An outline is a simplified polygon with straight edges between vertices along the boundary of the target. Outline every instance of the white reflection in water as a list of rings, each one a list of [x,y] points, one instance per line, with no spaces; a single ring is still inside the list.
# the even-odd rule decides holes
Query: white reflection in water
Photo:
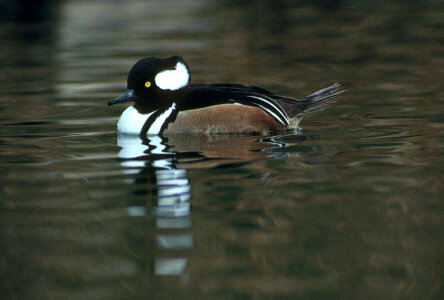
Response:
[[[174,230],[191,227],[190,210],[190,185],[185,169],[176,168],[174,153],[168,151],[168,147],[164,142],[162,138],[158,136],[151,136],[144,141],[139,136],[119,135],[118,140],[118,146],[122,148],[117,156],[122,159],[121,163],[124,175],[136,175],[148,170],[149,176],[154,177],[154,186],[150,188],[157,191],[156,201],[153,211],[157,218],[156,225],[158,229],[175,231]],[[172,232],[168,233],[157,234],[156,243],[159,248],[166,250],[189,249],[193,247],[193,236],[189,233],[176,233]],[[157,275],[184,275],[187,263],[187,258],[161,258],[157,257],[154,263],[154,273]],[[130,217],[141,217],[145,216],[148,210],[146,206],[129,206],[126,211]],[[135,184],[135,178],[125,178],[126,184]]]
[[[170,218],[166,217],[164,218],[158,217],[156,221],[156,227],[160,229],[180,229],[187,228],[191,227],[191,219],[187,217],[177,218]]]
[[[154,266],[154,271],[155,275],[180,275],[184,273],[186,268],[187,263],[187,259],[185,258],[156,258]]]
[[[157,243],[159,247],[167,249],[192,248],[193,244],[193,238],[191,234],[185,233],[187,234],[168,234],[158,235],[157,238]]]
[[[171,152],[172,146],[166,143],[166,139],[159,136],[150,136],[143,140],[139,136],[119,135],[118,144],[121,148],[119,156],[125,177],[125,182],[131,185],[135,184],[139,186],[141,182],[148,185],[148,205],[132,205],[127,208],[128,217],[144,217],[149,211],[156,216],[156,225],[158,230],[163,230],[155,238],[155,243],[158,249],[167,252],[166,256],[173,251],[191,249],[195,246],[193,234],[183,231],[191,227],[190,210],[191,206],[190,193],[191,188],[186,169],[177,167],[177,157],[179,152]],[[259,138],[252,136],[229,138],[223,136],[207,137],[204,143],[200,141],[197,148],[190,147],[193,143],[181,137],[169,137],[171,144],[182,153],[195,151],[200,153],[204,153],[205,157],[213,157],[214,164],[268,158],[281,159],[289,154],[278,150],[291,145],[284,140],[301,139],[300,135],[285,135],[283,136],[263,137]],[[174,257],[156,257],[154,263],[154,274],[159,275],[181,275],[181,278],[188,276],[185,272],[188,258],[182,258]],[[237,151],[226,151],[225,143],[236,144]],[[221,162],[214,161],[215,157],[221,157]],[[264,179],[269,175],[265,172]]]

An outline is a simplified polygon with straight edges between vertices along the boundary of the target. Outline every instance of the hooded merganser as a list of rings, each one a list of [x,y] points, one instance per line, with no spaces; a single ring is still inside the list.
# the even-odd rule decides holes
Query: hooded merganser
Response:
[[[127,91],[120,97],[109,101],[108,105],[133,101],[134,105],[127,108],[122,114],[118,122],[118,133],[135,134],[142,136],[149,134],[200,133],[230,133],[265,132],[295,128],[303,117],[309,113],[320,110],[333,101],[344,92],[338,83],[305,97],[297,99],[277,95],[265,89],[250,85],[221,83],[211,84],[191,84],[189,66],[182,57],[174,56],[167,58],[146,57],[140,60],[130,70],[127,81]]]

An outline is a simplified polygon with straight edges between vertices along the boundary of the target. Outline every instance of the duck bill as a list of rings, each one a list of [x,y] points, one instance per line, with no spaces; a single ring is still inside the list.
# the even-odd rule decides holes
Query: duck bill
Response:
[[[108,106],[116,104],[128,102],[133,101],[137,98],[134,93],[134,90],[127,90],[121,97],[108,101]]]

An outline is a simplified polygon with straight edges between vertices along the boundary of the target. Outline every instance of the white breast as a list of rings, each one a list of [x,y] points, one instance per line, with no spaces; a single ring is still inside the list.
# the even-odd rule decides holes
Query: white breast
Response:
[[[119,120],[117,125],[119,133],[135,135],[138,135],[141,131],[146,121],[153,112],[146,114],[140,114],[132,105],[123,112]]]

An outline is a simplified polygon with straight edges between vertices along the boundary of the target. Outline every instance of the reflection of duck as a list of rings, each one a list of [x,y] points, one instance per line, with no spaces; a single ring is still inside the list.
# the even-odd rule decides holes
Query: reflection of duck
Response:
[[[118,139],[118,145],[122,148],[118,155],[122,160],[123,171],[125,175],[140,174],[146,172],[151,181],[154,185],[153,190],[157,193],[155,209],[157,215],[171,215],[176,216],[189,214],[190,205],[189,201],[190,197],[190,187],[188,179],[186,175],[186,170],[181,168],[176,168],[176,158],[173,152],[168,151],[167,146],[161,137],[154,136],[144,141],[140,138],[136,136],[124,136],[120,135]],[[144,214],[145,206],[139,212],[132,206],[130,213],[139,214]],[[132,184],[132,179],[126,182]]]
[[[263,159],[267,157],[278,157],[285,156],[286,152],[274,152],[273,149],[285,147],[287,144],[275,137],[268,137],[232,135],[171,135],[166,138],[156,135],[145,138],[133,135],[118,135],[118,144],[121,149],[118,155],[121,160],[124,174],[129,176],[124,180],[129,184],[134,184],[137,180],[151,184],[150,194],[154,193],[154,198],[150,205],[154,207],[155,214],[176,216],[189,214],[190,205],[190,186],[186,169],[205,168],[211,168],[229,164],[246,162]],[[134,205],[129,208],[129,214],[135,216],[146,214],[146,206]]]
[[[149,203],[142,205],[133,203],[128,206],[128,216],[137,217],[145,216],[147,212],[147,205],[153,208],[152,212],[156,215],[156,228],[163,231],[156,235],[156,243],[159,249],[168,250],[187,249],[192,248],[194,243],[192,234],[182,230],[191,228],[190,209],[190,184],[187,176],[186,169],[176,167],[176,154],[170,151],[164,139],[159,136],[153,136],[149,139],[142,139],[137,136],[127,136],[119,135],[118,144],[121,148],[118,155],[124,168],[124,175],[137,175],[135,180],[130,179],[126,182],[130,184],[140,182],[148,184],[147,193]],[[184,275],[188,261],[187,257],[172,257],[156,256],[154,263],[154,273],[159,276],[172,275]],[[180,229],[180,233],[173,231]]]
[[[155,241],[158,251],[153,261],[154,274],[159,276],[176,275],[186,279],[186,271],[188,263],[187,253],[178,250],[190,249],[194,247],[194,238],[192,233],[187,230],[192,227],[191,212],[191,185],[187,175],[187,169],[196,168],[209,168],[229,164],[256,160],[278,155],[273,149],[286,147],[287,143],[276,137],[272,137],[229,135],[170,135],[166,137],[155,135],[144,138],[134,135],[118,135],[118,144],[121,148],[118,155],[122,164],[126,182],[137,186],[137,194],[146,192],[147,198],[141,203],[130,203],[128,207],[128,215],[132,217],[141,217],[146,215],[149,207],[156,219]],[[147,191],[142,191],[140,187],[144,187]],[[287,135],[285,137],[298,135]]]
[[[137,168],[146,168],[148,162],[153,167],[163,167],[172,168],[174,163],[174,168],[185,168],[189,169],[202,168],[209,168],[231,163],[252,161],[272,156],[282,156],[282,153],[274,153],[273,149],[285,147],[287,143],[277,137],[246,135],[171,135],[164,137],[154,135],[143,139],[135,135],[118,135],[118,145],[121,149],[118,155],[122,159],[122,164],[125,174],[133,174],[138,172]],[[299,135],[286,135],[289,136],[297,136],[299,140],[306,137]]]
[[[127,83],[128,89],[126,93],[119,98],[109,101],[107,105],[131,101],[136,103],[124,111],[118,122],[118,129],[120,133],[133,134],[144,136],[148,134],[177,133],[232,133],[265,132],[295,128],[304,115],[322,109],[343,93],[339,83],[303,98],[297,99],[280,96],[262,88],[250,85],[232,84],[190,84],[190,70],[184,59],[178,56],[174,56],[164,59],[149,57],[138,61],[132,68],[129,74]]]

